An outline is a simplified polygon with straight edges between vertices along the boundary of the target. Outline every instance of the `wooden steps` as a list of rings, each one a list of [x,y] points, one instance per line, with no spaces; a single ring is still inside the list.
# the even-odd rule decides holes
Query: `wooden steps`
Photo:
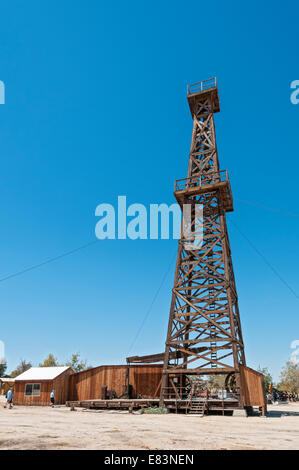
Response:
[[[203,417],[206,409],[206,402],[204,401],[200,401],[193,398],[190,402],[189,409],[189,414],[199,415]]]

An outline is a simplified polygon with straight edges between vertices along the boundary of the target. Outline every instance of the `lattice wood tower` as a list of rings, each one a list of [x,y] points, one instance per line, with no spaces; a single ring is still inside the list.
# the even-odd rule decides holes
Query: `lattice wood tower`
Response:
[[[220,111],[216,78],[188,86],[187,95],[193,121],[193,127],[187,179],[175,181],[175,196],[182,209],[185,204],[191,204],[191,236],[183,233],[184,221],[182,223],[182,234],[179,243],[166,344],[165,357],[161,390],[161,404],[170,380],[173,386],[173,378],[183,386],[187,375],[235,374],[236,387],[241,397],[239,367],[240,363],[245,365],[244,348],[239,315],[238,302],[226,222],[226,212],[233,212],[233,204],[228,173],[220,170],[215,136],[214,113]],[[196,216],[195,205],[202,205],[203,210],[201,220]]]

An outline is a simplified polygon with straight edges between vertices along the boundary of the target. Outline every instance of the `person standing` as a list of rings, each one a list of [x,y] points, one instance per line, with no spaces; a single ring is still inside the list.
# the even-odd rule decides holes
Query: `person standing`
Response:
[[[54,388],[51,392],[50,397],[52,407],[54,407],[55,403],[55,391]]]
[[[7,404],[9,404],[9,409],[11,409],[13,404],[13,392],[12,388],[10,388],[7,393],[7,397],[6,395],[7,400]]]

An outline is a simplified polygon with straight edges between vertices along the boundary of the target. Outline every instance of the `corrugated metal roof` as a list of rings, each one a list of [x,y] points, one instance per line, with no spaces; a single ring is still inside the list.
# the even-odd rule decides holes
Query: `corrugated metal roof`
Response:
[[[54,379],[69,368],[68,366],[63,366],[65,367],[33,367],[24,372],[15,378],[15,380],[52,380]]]

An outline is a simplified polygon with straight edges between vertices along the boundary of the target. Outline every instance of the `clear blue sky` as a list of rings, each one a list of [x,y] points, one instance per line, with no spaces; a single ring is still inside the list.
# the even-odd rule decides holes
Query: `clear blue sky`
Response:
[[[0,106],[1,191],[0,278],[4,277],[94,240],[95,208],[101,202],[116,203],[117,195],[127,195],[128,203],[173,203],[173,180],[186,176],[192,123],[186,99],[186,84],[217,76],[222,110],[215,118],[221,169],[229,169],[236,211],[227,215],[248,366],[269,366],[276,379],[283,363],[290,357],[290,341],[299,338],[298,300],[274,274],[231,223],[235,223],[299,296],[298,247],[299,218],[273,212],[241,202],[237,198],[298,214],[298,135],[299,107],[290,103],[290,82],[299,78],[298,47],[298,2],[249,2],[157,1],[103,2],[98,0],[80,1],[31,1],[2,2],[0,21],[0,79],[6,84],[6,104]],[[122,363],[176,251],[177,241],[155,240],[114,240],[101,242],[57,261],[0,283],[1,328],[0,337],[5,343],[9,371],[23,358],[37,364],[51,351],[63,362],[76,350],[93,365]],[[175,262],[130,353],[137,354],[161,352],[164,348]]]

